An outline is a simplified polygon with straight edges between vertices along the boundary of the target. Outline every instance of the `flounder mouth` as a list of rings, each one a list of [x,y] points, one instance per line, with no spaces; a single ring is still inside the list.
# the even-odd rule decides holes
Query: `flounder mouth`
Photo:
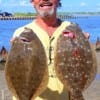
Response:
[[[40,7],[48,6],[50,6],[54,5],[50,2],[44,2],[46,3],[42,3],[41,2]]]
[[[21,42],[28,43],[32,42],[28,39],[24,37],[20,37],[19,40],[20,38]]]

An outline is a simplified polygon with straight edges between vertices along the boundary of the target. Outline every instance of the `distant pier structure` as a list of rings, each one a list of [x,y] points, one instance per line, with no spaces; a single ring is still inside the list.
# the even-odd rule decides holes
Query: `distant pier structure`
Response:
[[[0,16],[0,20],[26,20],[30,19],[28,20],[35,19],[36,16],[6,16],[4,17]],[[76,16],[68,15],[58,15],[58,18],[65,19],[76,18],[74,19],[80,18],[80,16]]]
[[[35,18],[35,16],[7,16],[3,17],[0,17],[0,20],[28,20],[29,19],[30,20]]]

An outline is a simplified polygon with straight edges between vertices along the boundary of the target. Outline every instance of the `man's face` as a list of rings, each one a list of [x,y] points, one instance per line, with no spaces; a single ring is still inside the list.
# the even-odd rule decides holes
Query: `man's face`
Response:
[[[32,4],[33,4],[38,14],[43,17],[51,16],[56,13],[57,8],[59,3],[59,0],[33,0]]]

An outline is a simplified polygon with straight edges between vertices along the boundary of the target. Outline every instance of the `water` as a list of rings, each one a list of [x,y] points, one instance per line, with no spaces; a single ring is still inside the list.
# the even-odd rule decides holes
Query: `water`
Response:
[[[70,19],[70,21],[78,23],[83,30],[87,32],[89,32],[90,36],[90,42],[95,43],[97,39],[98,36],[100,39],[100,16],[90,16],[88,17],[84,17],[76,19]]]
[[[4,46],[7,48],[8,51],[10,48],[10,40],[15,30],[20,27],[31,22],[31,20],[0,20],[0,49],[3,45]]]
[[[0,49],[3,45],[4,46],[7,48],[8,51],[10,47],[10,40],[14,32],[18,27],[22,26],[31,22],[33,20],[0,20]],[[97,37],[100,37],[100,16],[88,16],[90,17],[85,17],[73,19],[66,19],[66,20],[78,23],[82,29],[83,30],[90,33],[90,42],[95,43],[97,39]]]

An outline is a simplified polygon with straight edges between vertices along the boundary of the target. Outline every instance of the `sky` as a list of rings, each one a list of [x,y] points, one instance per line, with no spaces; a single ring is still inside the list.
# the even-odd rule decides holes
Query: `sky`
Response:
[[[62,6],[62,7],[57,10],[60,12],[99,12],[100,10],[100,0],[61,0]],[[18,12],[35,12],[35,10],[33,6],[31,5],[30,0],[0,0],[0,11],[4,12],[5,11],[13,13]]]

